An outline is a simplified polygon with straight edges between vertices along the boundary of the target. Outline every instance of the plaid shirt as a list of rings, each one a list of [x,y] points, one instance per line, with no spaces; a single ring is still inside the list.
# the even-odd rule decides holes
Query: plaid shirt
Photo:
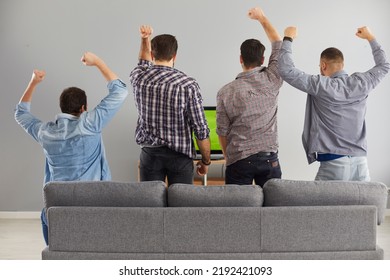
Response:
[[[268,67],[257,67],[247,72],[240,73],[235,80],[225,86],[218,92],[217,99],[217,131],[218,135],[225,136],[227,140],[226,154],[227,166],[239,160],[244,159],[258,152],[276,152],[278,148],[277,119],[277,100],[282,81],[278,71],[278,57],[282,42],[272,43],[272,52],[269,61]]]
[[[140,60],[137,67],[130,73],[130,81],[133,87],[134,96],[139,115],[135,135],[136,143],[142,146],[165,146],[177,152],[187,155],[191,158],[195,158],[196,154],[192,138],[192,131],[199,140],[203,140],[209,137],[209,129],[205,117],[202,104],[202,98],[199,85],[196,81],[179,70],[169,67],[155,65],[148,61]]]

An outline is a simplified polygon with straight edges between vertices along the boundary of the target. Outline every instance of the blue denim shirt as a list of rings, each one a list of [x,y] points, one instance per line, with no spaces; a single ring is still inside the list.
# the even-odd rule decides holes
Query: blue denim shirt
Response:
[[[50,181],[107,180],[111,180],[111,175],[105,153],[101,132],[103,128],[113,117],[120,108],[128,94],[126,86],[121,80],[115,80],[108,83],[108,87],[109,93],[93,110],[84,112],[78,117],[68,114],[62,113],[57,115],[55,122],[43,122],[35,117],[30,112],[31,103],[26,102],[22,102],[17,105],[15,112],[15,119],[22,127],[28,133],[42,146],[46,159],[44,184]]]
[[[283,79],[292,86],[302,91],[307,93],[307,98],[304,129],[302,137],[303,145],[307,155],[308,163],[315,162],[317,153],[326,153],[351,156],[366,156],[367,152],[366,129],[365,119],[367,102],[368,95],[380,82],[390,70],[390,65],[386,58],[385,52],[376,40],[370,41],[373,57],[375,62],[375,66],[367,71],[362,73],[356,73],[349,75],[343,70],[334,74],[330,77],[319,75],[309,75],[298,69],[294,65],[292,58],[292,42],[284,40],[279,59],[279,71]]]

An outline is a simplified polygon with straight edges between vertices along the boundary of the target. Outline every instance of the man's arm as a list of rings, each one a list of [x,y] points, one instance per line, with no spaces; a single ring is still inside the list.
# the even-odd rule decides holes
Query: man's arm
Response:
[[[98,68],[105,79],[109,82],[118,79],[118,76],[107,66],[103,60],[96,55],[90,52],[86,52],[82,57],[81,60],[85,66],[94,66]]]
[[[307,74],[295,67],[292,57],[292,47],[293,41],[297,36],[297,27],[286,27],[284,34],[284,38],[278,61],[278,67],[279,73],[283,80],[290,84],[292,86],[300,90],[309,94],[316,94],[318,90],[318,85],[321,81],[321,79],[326,79],[326,77],[319,75],[311,75]]]
[[[140,28],[141,42],[139,57],[140,60],[152,61],[151,50],[151,42],[150,38],[153,32],[153,30],[151,26],[142,25]]]
[[[226,157],[226,153],[227,141],[226,136],[223,136],[219,135],[218,138],[219,136],[219,141],[224,157],[225,159]]]
[[[34,70],[30,81],[15,110],[15,119],[20,126],[37,141],[39,141],[38,136],[38,132],[42,122],[30,113],[30,106],[32,99],[33,94],[37,85],[43,80],[45,76],[45,72],[40,70]]]
[[[202,159],[198,161],[196,165],[197,167],[197,174],[201,176],[205,175],[208,171],[208,167],[211,163],[210,156],[210,142],[209,138],[205,138],[207,139],[201,140],[196,139],[196,141],[202,156]]]
[[[86,129],[85,134],[88,131],[92,131],[93,133],[100,132],[105,125],[112,119],[121,106],[128,95],[128,92],[126,86],[110,68],[106,64],[103,60],[94,54],[90,52],[86,52],[80,60],[87,66],[94,66],[98,68],[103,76],[108,82],[108,89],[109,93],[94,109],[81,116],[86,120],[83,124]]]
[[[36,87],[40,82],[42,82],[45,76],[45,72],[41,70],[34,70],[30,81],[25,91],[20,100],[20,102],[30,102],[32,101],[32,97]]]
[[[375,66],[364,74],[371,82],[373,88],[378,85],[384,76],[389,72],[390,68],[390,64],[387,60],[386,55],[383,49],[376,40],[375,36],[373,34],[368,27],[362,27],[357,29],[356,36],[363,39],[367,40],[370,44],[374,58]]]
[[[265,15],[261,8],[257,7],[249,10],[248,14],[249,18],[259,21],[263,28],[271,43],[283,40],[281,38],[281,37],[277,31]]]

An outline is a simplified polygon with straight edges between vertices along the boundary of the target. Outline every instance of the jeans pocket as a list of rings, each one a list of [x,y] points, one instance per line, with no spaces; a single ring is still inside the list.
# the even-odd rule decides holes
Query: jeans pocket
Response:
[[[278,158],[274,158],[276,159],[270,159],[268,160],[269,170],[269,174],[268,178],[281,178],[282,174],[280,164]]]

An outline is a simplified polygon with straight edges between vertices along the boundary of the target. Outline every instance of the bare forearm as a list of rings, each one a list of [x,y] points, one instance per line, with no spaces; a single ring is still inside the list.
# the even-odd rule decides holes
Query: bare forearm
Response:
[[[282,39],[279,33],[278,32],[268,19],[268,18],[264,16],[260,19],[259,20],[259,21],[263,28],[265,32],[271,43],[278,41],[281,41]]]
[[[201,140],[196,139],[198,146],[202,156],[202,161],[204,161],[206,163],[210,162],[210,141],[207,137],[207,139]]]
[[[30,102],[32,101],[32,97],[36,87],[36,84],[30,81],[25,91],[20,100],[20,102]]]
[[[113,80],[119,79],[118,78],[118,76],[107,66],[103,60],[100,60],[96,62],[96,66],[99,70],[105,79],[109,82]]]
[[[148,61],[152,61],[151,52],[151,43],[149,37],[147,38],[142,38],[141,41],[141,45],[140,49],[139,58],[140,59]]]

